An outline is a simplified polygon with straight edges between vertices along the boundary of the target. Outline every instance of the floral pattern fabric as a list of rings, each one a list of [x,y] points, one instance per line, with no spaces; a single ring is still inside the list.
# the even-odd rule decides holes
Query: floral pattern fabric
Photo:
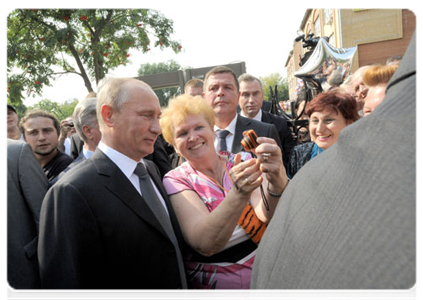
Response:
[[[255,256],[255,250],[253,252],[235,263],[202,263],[189,260],[189,258],[185,260],[185,264],[188,274],[189,284],[191,288],[200,289],[249,289],[252,267]],[[176,168],[165,175],[163,182],[169,196],[184,190],[192,190],[196,192],[206,207],[211,212],[223,201],[226,195],[226,191],[231,189],[232,183],[228,173],[225,173],[223,179],[223,190],[203,174],[197,171],[190,166],[188,162],[184,162],[182,165]],[[244,241],[249,238],[243,229],[237,225],[232,237],[225,249]],[[228,172],[234,165],[234,161],[235,155],[229,154],[226,164],[226,168]],[[250,153],[245,152],[241,152],[241,160],[244,161],[252,158]]]

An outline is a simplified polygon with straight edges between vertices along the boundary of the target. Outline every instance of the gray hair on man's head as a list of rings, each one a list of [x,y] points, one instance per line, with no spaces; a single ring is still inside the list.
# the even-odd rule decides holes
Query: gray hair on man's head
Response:
[[[97,103],[97,98],[88,98],[83,100],[78,103],[74,110],[73,117],[75,128],[78,134],[83,141],[86,142],[86,137],[84,134],[82,129],[85,125],[94,128],[98,125],[97,113],[96,109]]]
[[[239,75],[238,81],[240,85],[242,81],[243,82],[250,82],[257,81],[260,85],[261,88],[263,88],[262,83],[260,79],[250,74],[246,73],[245,73],[240,76]]]

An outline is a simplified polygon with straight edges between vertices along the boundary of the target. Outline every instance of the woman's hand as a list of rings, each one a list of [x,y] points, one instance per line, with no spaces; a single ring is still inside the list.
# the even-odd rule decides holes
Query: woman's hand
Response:
[[[262,172],[260,168],[260,164],[258,160],[254,158],[241,163],[241,154],[237,153],[235,157],[235,163],[234,167],[230,171],[230,175],[234,184],[236,191],[246,196],[250,196],[253,191],[260,186],[263,180],[262,176]]]
[[[276,142],[272,138],[260,137],[258,139],[259,146],[255,149],[255,153],[260,164],[260,171],[265,174],[267,180],[269,184],[270,191],[274,194],[281,194],[285,189],[288,183],[288,179],[286,175],[286,171],[282,159],[282,154],[280,149]]]

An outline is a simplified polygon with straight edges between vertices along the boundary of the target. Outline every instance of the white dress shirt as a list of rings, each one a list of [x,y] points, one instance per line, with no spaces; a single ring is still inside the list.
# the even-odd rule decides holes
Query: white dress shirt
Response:
[[[89,150],[84,147],[83,146],[82,152],[83,150],[83,154],[86,159],[88,159],[92,156],[94,152]]]
[[[214,124],[214,129],[215,133],[219,130],[228,130],[229,132],[228,136],[227,134],[225,141],[226,140],[227,149],[230,153],[231,151],[234,138],[236,123],[238,116],[238,114],[236,114],[236,116],[226,128],[220,128],[215,125]],[[214,144],[216,150],[217,149],[218,143],[218,139],[216,136]]]
[[[70,138],[66,138],[64,141],[64,151],[65,149],[64,153],[70,156],[71,155],[70,151],[71,153],[71,145]]]
[[[262,121],[262,112],[261,108],[258,112],[252,119],[259,121]],[[241,116],[248,118],[250,118],[244,114],[242,110],[240,112]]]
[[[138,162],[135,161],[121,153],[111,148],[105,144],[101,140],[98,147],[108,158],[112,160],[129,180],[138,192],[142,195],[142,190],[141,192],[138,176],[134,172]],[[168,211],[164,200],[156,186],[150,176],[150,180],[155,190],[158,197],[165,209],[168,214]],[[140,160],[141,163],[145,164],[143,160]]]

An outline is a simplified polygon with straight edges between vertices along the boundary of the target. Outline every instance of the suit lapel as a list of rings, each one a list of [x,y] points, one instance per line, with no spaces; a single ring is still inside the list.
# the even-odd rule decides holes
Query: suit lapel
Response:
[[[266,123],[274,124],[274,120],[271,116],[271,114],[266,112],[262,112],[262,121]]]
[[[98,173],[102,176],[105,187],[108,190],[117,198],[124,203],[141,218],[147,222],[167,237],[167,236],[160,223],[145,201],[132,184],[115,164],[101,151],[98,148],[91,158],[94,164],[96,165]]]

